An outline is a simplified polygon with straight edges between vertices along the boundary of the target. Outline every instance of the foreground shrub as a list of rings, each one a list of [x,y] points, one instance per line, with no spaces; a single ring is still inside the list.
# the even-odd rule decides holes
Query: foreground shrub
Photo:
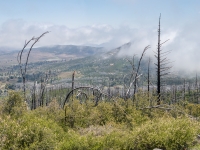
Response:
[[[126,129],[122,126],[113,124],[100,127],[94,126],[89,127],[88,129],[84,129],[80,132],[70,131],[70,139],[64,140],[61,145],[60,149],[72,149],[70,150],[77,149],[121,149],[144,150],[150,150],[155,148],[159,148],[165,150],[184,150],[194,145],[195,144],[196,136],[198,133],[198,124],[186,118],[175,119],[171,117],[162,118],[151,120],[153,121],[148,121],[142,125],[137,127],[133,128],[133,131]]]
[[[62,128],[57,125],[57,124],[50,120],[44,120],[40,118],[37,118],[33,116],[25,115],[26,116],[22,116],[22,118],[17,120],[14,120],[9,117],[8,117],[4,119],[0,119],[0,136],[1,140],[0,145],[0,149],[54,149],[58,146],[59,142],[63,140],[63,132]]]
[[[26,105],[23,98],[22,97],[22,93],[18,92],[10,91],[9,94],[8,98],[6,99],[4,103],[5,103],[4,106],[3,110],[4,114],[8,114],[15,117],[21,116],[27,109]]]
[[[129,147],[126,145],[127,141],[131,134],[125,130],[115,127],[109,127],[110,125],[109,126],[105,126],[99,127],[101,126],[95,127],[93,126],[89,128],[87,133],[81,134],[80,133],[69,130],[69,139],[63,141],[62,146],[61,144],[60,149],[65,150],[80,150],[78,149],[85,150],[89,150],[87,149],[95,150],[100,149],[98,150],[105,149],[126,149]],[[109,128],[110,130],[110,131],[108,130]]]
[[[89,101],[85,104],[81,104],[78,100],[74,99],[74,101],[66,105],[66,112],[61,108],[55,100],[46,107],[40,107],[31,111],[26,109],[22,99],[18,93],[11,94],[3,107],[3,114],[0,118],[0,149],[67,149],[76,150],[83,149],[81,150],[94,149],[121,149],[144,150],[158,148],[165,150],[183,150],[197,144],[196,140],[196,136],[200,131],[199,123],[195,120],[184,118],[182,114],[178,114],[176,110],[168,112],[158,109],[138,109],[133,105],[129,105],[130,101],[126,101],[118,99],[113,102],[100,102],[98,106],[94,107],[94,103]],[[7,102],[13,102],[11,104]]]
[[[94,103],[87,102],[87,104],[80,104],[78,100],[74,100],[73,103],[69,104],[65,106],[66,112],[65,110],[66,118],[66,125],[71,128],[80,128],[84,127],[86,128],[92,125],[106,125],[107,123],[114,122],[118,124],[123,124],[127,126],[130,129],[134,126],[138,125],[148,120],[148,116],[135,108],[133,105],[127,105],[128,100],[127,102],[125,102],[120,100],[115,102],[102,102],[97,105],[99,106],[94,107]]]
[[[185,107],[189,115],[191,115],[195,117],[200,117],[200,104],[196,104],[188,103],[185,105]]]
[[[53,100],[48,106],[44,107],[39,107],[36,109],[29,112],[29,114],[31,114],[33,116],[47,120],[51,120],[53,121],[60,126],[61,126],[66,132],[68,128],[65,124],[65,118],[64,120],[65,116],[64,111],[63,109],[59,107],[59,105],[56,100]]]
[[[148,121],[143,125],[139,128],[136,129],[135,134],[131,141],[130,141],[133,145],[132,149],[144,150],[148,149],[152,149],[156,147],[165,150],[169,150],[167,149],[174,150],[183,150],[191,146],[192,146],[193,142],[195,141],[198,130],[198,124],[186,118],[178,119],[176,119],[171,117],[165,118],[167,117],[162,117],[164,118],[155,119],[151,121]]]
[[[100,103],[98,106],[94,107],[94,103],[90,102],[88,102],[86,106],[86,104],[80,104],[78,100],[74,100],[73,103],[66,105],[65,109],[67,110],[65,111],[66,117],[66,125],[72,128],[88,127],[91,125],[104,125],[108,122],[113,120],[112,117],[112,108],[111,106],[112,104],[104,102]]]

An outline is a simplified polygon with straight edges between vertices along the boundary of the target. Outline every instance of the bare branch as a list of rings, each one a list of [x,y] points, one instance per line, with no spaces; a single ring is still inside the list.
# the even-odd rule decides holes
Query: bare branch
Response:
[[[26,70],[28,63],[29,56],[31,51],[33,47],[38,41],[38,40],[46,34],[50,32],[47,32],[49,31],[45,32],[37,38],[32,37],[32,39],[30,39],[27,43],[25,40],[25,43],[21,51],[18,53],[17,58],[18,63],[20,67],[20,71],[22,76],[23,85],[24,93],[25,102],[26,100],[26,93],[25,95],[26,89],[25,85],[26,79]],[[24,65],[24,70],[22,66],[23,66],[22,61],[22,56],[25,49],[29,44],[32,40],[35,40],[31,46],[28,52],[28,54],[26,58],[26,61]]]
[[[160,44],[160,46],[164,44],[165,43],[171,39],[169,39]]]

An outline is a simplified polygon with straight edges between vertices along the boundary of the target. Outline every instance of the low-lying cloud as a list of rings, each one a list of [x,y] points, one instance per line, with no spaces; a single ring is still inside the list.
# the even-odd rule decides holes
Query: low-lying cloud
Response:
[[[149,45],[152,47],[147,52],[146,56],[151,55],[149,56],[154,57],[153,51],[156,51],[157,39],[157,23],[154,28],[132,28],[128,26],[122,26],[115,28],[111,26],[106,24],[85,26],[77,28],[69,28],[65,25],[61,25],[36,23],[28,23],[22,20],[9,20],[0,25],[0,47],[9,47],[15,49],[22,49],[25,40],[28,40],[34,36],[36,37],[40,35],[46,31],[52,31],[41,39],[36,45],[36,47],[42,46],[61,45],[84,45],[103,46],[109,49],[119,46],[131,41],[133,44],[131,48],[123,51],[120,55],[132,55],[136,54],[140,55],[145,46]],[[199,55],[200,55],[199,45],[200,38],[198,34],[200,30],[200,23],[196,22],[196,23],[187,24],[182,28],[177,29],[173,28],[162,28],[161,38],[163,43],[166,39],[171,39],[163,45],[163,50],[171,50],[171,52],[168,56],[171,61],[176,61],[173,63],[174,69],[181,69],[191,71],[200,71],[200,67],[198,67],[200,63]]]

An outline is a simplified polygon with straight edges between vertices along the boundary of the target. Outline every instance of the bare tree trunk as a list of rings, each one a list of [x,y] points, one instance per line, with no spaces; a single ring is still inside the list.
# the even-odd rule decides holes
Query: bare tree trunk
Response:
[[[137,86],[136,88],[137,82],[137,80],[139,72],[140,66],[142,59],[145,54],[146,50],[150,48],[149,44],[148,46],[145,47],[141,56],[139,62],[136,72],[136,74],[134,78],[134,89],[133,96],[135,97],[136,90]]]
[[[73,96],[74,84],[75,70],[72,75],[72,102],[73,100]]]
[[[148,85],[148,101],[150,101],[150,59],[149,57],[148,66],[148,75],[147,79]]]
[[[198,105],[198,82],[197,73],[196,75],[196,82],[195,80],[196,84],[195,82],[196,94],[196,101]]]
[[[32,106],[33,104],[33,109],[36,109],[36,81],[34,81],[33,92],[33,103]]]
[[[184,78],[184,82],[183,91],[183,98],[185,102],[185,91],[186,88],[185,84],[186,86],[185,80]]]
[[[177,94],[176,96],[177,92],[177,86],[174,86],[174,99],[176,104],[177,102]]]
[[[28,63],[29,57],[33,47],[39,40],[41,38],[46,34],[50,32],[47,32],[49,31],[45,32],[39,36],[40,37],[34,38],[34,37],[27,42],[25,40],[25,43],[23,49],[20,51],[19,52],[17,58],[18,63],[20,67],[21,75],[22,76],[23,88],[24,98],[25,102],[27,102],[26,97],[26,74]],[[34,41],[30,48],[26,57],[26,60],[24,64],[22,64],[22,59],[23,53],[25,49],[29,44],[32,41]]]
[[[160,105],[161,97],[160,93],[161,95],[160,87],[161,89],[161,82],[160,67],[160,32],[161,34],[160,27],[160,19],[159,17],[159,21],[158,36],[158,40],[157,55],[157,105]]]
[[[157,61],[155,65],[156,65],[157,73],[156,71],[157,75],[157,92],[156,90],[157,94],[157,105],[160,105],[161,101],[161,85],[162,87],[161,79],[162,77],[169,74],[169,72],[165,72],[171,68],[172,67],[165,67],[165,65],[170,63],[166,57],[163,58],[163,56],[165,56],[168,52],[169,54],[169,51],[165,52],[162,52],[161,47],[164,43],[168,41],[169,39],[162,43],[161,42],[160,35],[161,37],[161,30],[160,28],[161,24],[160,26],[161,14],[159,18],[158,33],[158,40],[157,51],[155,56],[157,60]]]

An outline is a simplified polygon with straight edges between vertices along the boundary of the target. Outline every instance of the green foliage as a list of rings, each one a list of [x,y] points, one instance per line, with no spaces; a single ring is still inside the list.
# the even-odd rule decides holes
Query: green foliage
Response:
[[[51,120],[43,120],[45,119],[35,117],[29,114],[27,114],[18,119],[19,120],[12,119],[8,117],[4,119],[0,119],[0,134],[1,140],[0,149],[54,149],[58,146],[59,142],[60,141],[64,139],[63,132],[64,132],[61,127],[59,127],[56,123]]]
[[[167,111],[160,109],[139,109],[139,108],[148,106],[148,102],[145,97],[138,94],[136,98],[138,102],[136,107],[131,99],[124,101],[123,99],[117,98],[110,100],[110,102],[99,102],[99,106],[94,106],[94,102],[92,100],[88,100],[84,103],[80,103],[80,101],[74,98],[74,100],[67,103],[64,111],[59,105],[55,98],[47,107],[40,107],[34,110],[28,110],[20,93],[14,92],[10,92],[8,97],[3,104],[0,120],[0,149],[67,149],[71,150],[104,149],[124,149],[143,150],[156,148],[160,148],[164,150],[169,150],[184,149],[199,145],[196,137],[200,132],[199,122],[186,117],[188,115],[184,115],[179,111],[187,112],[191,115],[198,116],[199,106],[187,103],[183,106],[173,105],[174,110]]]
[[[9,97],[6,101],[4,108],[4,117],[0,119],[0,136],[1,140],[0,149],[54,149],[58,147],[59,143],[63,140],[66,135],[61,125],[65,126],[64,125],[64,121],[63,123],[61,118],[65,117],[63,112],[64,111],[59,111],[58,105],[54,100],[49,107],[39,108],[33,111],[28,111],[26,107],[20,94],[15,92],[9,93]],[[63,116],[61,115],[59,114],[63,114]]]
[[[91,126],[87,128],[81,129],[77,132],[71,131],[71,130],[68,132],[70,136],[69,140],[64,140],[61,146],[61,149],[67,149],[71,150],[78,149],[91,149],[95,150],[100,149],[98,150],[105,149],[128,149],[127,140],[133,135],[125,128],[123,128],[117,125],[112,123],[112,124],[105,125],[101,126]]]
[[[96,107],[94,107],[94,103],[90,102],[87,103],[87,105],[83,104],[80,104],[78,100],[74,100],[73,103],[69,104],[65,107],[66,118],[66,122],[68,126],[73,128],[76,127],[87,127],[91,125],[102,125],[106,124],[106,122],[110,121],[112,116],[111,115],[111,107],[109,103],[102,102]]]
[[[165,118],[161,118],[146,122],[146,123],[139,127],[137,127],[131,132],[128,130],[115,125],[109,129],[105,126],[95,129],[94,127],[90,127],[87,133],[83,134],[85,132],[79,133],[70,131],[70,141],[67,140],[62,143],[61,149],[123,149],[144,150],[158,148],[165,150],[175,150],[180,149],[178,150],[183,150],[193,145],[197,132],[198,128],[198,124],[193,122],[186,118],[174,119],[175,118],[165,116]],[[98,130],[102,134],[95,134],[94,130]],[[102,128],[107,129],[107,132],[102,132]]]
[[[69,133],[69,139],[65,139],[59,149],[64,150],[79,150],[96,149],[101,149],[101,148],[103,144],[102,142],[101,144],[101,138],[97,138],[91,135],[82,136],[71,130],[67,133]]]
[[[200,115],[200,104],[196,104],[188,103],[185,105],[186,111],[187,111],[189,115],[191,115],[195,117],[199,117]]]
[[[9,114],[13,116],[17,117],[21,116],[23,112],[27,109],[26,106],[26,105],[21,95],[22,95],[22,93],[16,92],[11,91],[10,93],[9,91],[9,96],[5,103],[4,108],[4,112],[5,114]]]
[[[186,118],[181,118],[177,119],[170,117],[165,116],[165,117],[146,122],[146,123],[136,130],[135,134],[132,140],[134,144],[133,150],[134,149],[138,149],[143,150],[156,148],[175,150],[179,149],[179,150],[183,149],[183,150],[187,148],[192,145],[198,131],[198,123],[193,122],[190,120]]]
[[[53,121],[61,127],[62,127],[66,132],[68,128],[65,124],[64,115],[64,110],[60,108],[55,98],[49,105],[50,106],[44,107],[40,107],[30,112],[31,115],[47,120],[51,120]]]

